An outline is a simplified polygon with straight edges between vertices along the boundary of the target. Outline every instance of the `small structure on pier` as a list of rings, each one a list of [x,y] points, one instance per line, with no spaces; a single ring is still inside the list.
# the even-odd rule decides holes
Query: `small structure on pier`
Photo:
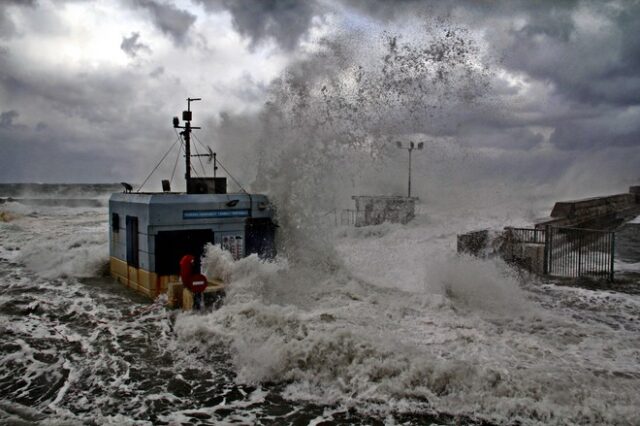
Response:
[[[360,195],[351,197],[355,200],[356,208],[356,213],[355,226],[358,227],[381,224],[384,222],[399,223],[406,224],[415,217],[415,204],[418,199],[417,197],[389,196],[372,196]]]

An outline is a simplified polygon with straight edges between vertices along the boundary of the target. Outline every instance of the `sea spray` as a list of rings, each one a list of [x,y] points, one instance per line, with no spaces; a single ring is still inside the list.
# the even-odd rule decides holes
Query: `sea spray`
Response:
[[[484,260],[464,255],[456,256],[452,255],[436,263],[432,262],[428,267],[428,271],[425,286],[436,293],[443,293],[458,307],[471,310],[480,310],[489,315],[512,317],[534,313],[533,303],[527,299],[526,293],[521,289],[518,271],[507,266],[503,261],[496,259]]]
[[[560,308],[549,314],[519,287],[516,277],[501,265],[465,258],[454,258],[442,265],[443,271],[425,270],[428,285],[421,290],[408,291],[375,286],[344,271],[329,276],[296,270],[298,266],[264,262],[254,257],[224,265],[230,271],[229,296],[221,308],[204,316],[182,315],[178,317],[175,328],[182,345],[198,353],[206,353],[222,344],[227,347],[238,383],[283,385],[286,398],[340,406],[380,415],[403,411],[442,412],[468,416],[474,414],[499,423],[518,420],[528,424],[533,420],[559,425],[569,419],[577,422],[630,421],[633,379],[625,376],[600,376],[596,366],[603,362],[620,372],[633,367],[621,358],[612,361],[595,342],[601,339],[614,339],[617,345],[629,338],[629,333],[574,319],[573,308],[565,315]],[[621,388],[624,398],[605,397],[613,387]],[[606,399],[607,403],[594,403],[593,392]],[[416,239],[404,243],[406,251],[415,246]],[[223,254],[212,250],[206,257]],[[575,386],[570,391],[565,385],[570,382]],[[432,290],[439,286],[445,294]],[[208,263],[222,263],[219,258]]]
[[[635,424],[639,402],[637,391],[640,305],[637,295],[560,286],[534,281],[521,282],[505,265],[454,256],[457,230],[498,226],[507,217],[527,217],[513,202],[507,208],[453,209],[431,206],[406,226],[386,224],[365,229],[342,229],[331,235],[339,263],[315,268],[312,259],[301,263],[281,257],[269,263],[253,257],[230,263],[228,257],[214,259],[230,272],[227,298],[221,309],[203,315],[167,310],[148,301],[110,278],[74,278],[88,273],[83,264],[52,279],[42,277],[21,253],[23,247],[35,249],[40,241],[68,271],[72,252],[83,258],[80,248],[85,241],[93,249],[106,242],[108,219],[103,209],[39,208],[0,226],[0,331],[5,338],[0,346],[0,422],[98,423],[102,424],[198,422],[210,415],[209,422],[268,423],[298,419],[305,424],[319,418],[345,423],[373,423],[384,418],[396,423],[421,424],[433,422],[432,413],[443,416],[437,423],[484,421],[502,424]],[[515,299],[517,309],[505,309]]]
[[[250,190],[267,193],[276,207],[279,224],[279,251],[291,261],[304,262],[310,259],[331,269],[339,264],[325,217],[340,209],[353,191],[368,191],[374,193],[404,192],[400,171],[386,163],[397,155],[394,143],[397,138],[425,138],[453,125],[452,113],[475,108],[482,104],[488,86],[489,70],[483,63],[481,50],[469,32],[432,20],[417,31],[397,34],[382,31],[375,35],[353,34],[326,38],[288,67],[281,77],[270,85],[268,101],[257,115],[239,116],[225,112],[214,129],[219,139],[233,146],[228,149],[244,161],[254,162],[257,167],[241,169],[255,171],[255,175],[245,175],[245,181],[253,181]],[[236,142],[242,140],[245,155],[239,155]],[[256,130],[247,135],[247,124]],[[429,182],[429,187],[443,182]]]

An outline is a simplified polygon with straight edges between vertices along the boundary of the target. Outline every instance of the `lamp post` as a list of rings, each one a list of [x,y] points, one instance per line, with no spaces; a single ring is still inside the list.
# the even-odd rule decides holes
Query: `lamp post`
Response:
[[[411,198],[411,181],[412,159],[412,151],[415,149],[422,150],[424,147],[424,142],[420,142],[416,145],[413,141],[410,141],[408,145],[406,145],[399,141],[395,141],[398,148],[408,150],[409,154],[408,177],[408,197]]]

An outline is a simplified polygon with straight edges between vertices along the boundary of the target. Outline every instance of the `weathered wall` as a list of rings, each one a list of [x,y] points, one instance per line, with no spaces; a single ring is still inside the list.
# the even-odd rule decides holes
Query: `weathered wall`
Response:
[[[355,226],[357,227],[382,224],[384,222],[399,223],[406,224],[415,217],[415,203],[418,198],[412,197],[388,196],[353,196],[356,206],[356,219]]]

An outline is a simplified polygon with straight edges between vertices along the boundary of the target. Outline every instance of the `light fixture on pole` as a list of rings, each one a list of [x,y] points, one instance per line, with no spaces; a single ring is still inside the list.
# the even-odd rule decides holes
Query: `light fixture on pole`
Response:
[[[422,150],[424,147],[424,142],[420,142],[416,145],[413,141],[410,141],[408,145],[406,145],[399,141],[395,141],[398,148],[408,150],[409,154],[408,177],[408,197],[411,198],[411,181],[412,159],[412,151],[415,149]]]

